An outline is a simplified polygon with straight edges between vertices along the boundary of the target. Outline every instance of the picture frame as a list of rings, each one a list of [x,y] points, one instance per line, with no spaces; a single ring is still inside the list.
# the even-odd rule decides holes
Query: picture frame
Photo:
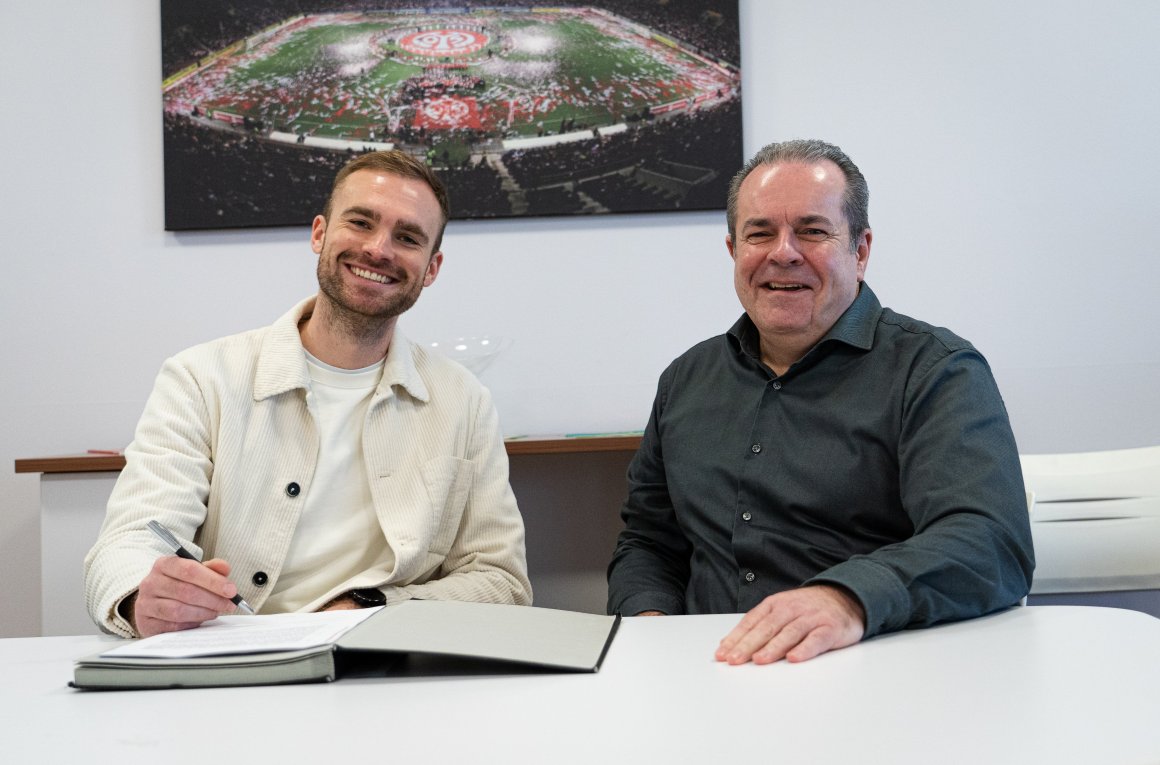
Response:
[[[448,185],[454,219],[723,209],[729,180],[742,164],[740,51],[737,1],[603,0],[568,4],[527,1],[509,5],[479,2],[363,2],[251,0],[162,0],[165,228],[172,231],[308,224],[322,208],[337,169],[358,152],[397,148],[424,159]]]

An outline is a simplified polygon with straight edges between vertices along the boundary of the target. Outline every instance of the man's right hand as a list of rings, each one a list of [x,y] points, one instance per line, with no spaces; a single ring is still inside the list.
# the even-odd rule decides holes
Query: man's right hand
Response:
[[[213,559],[203,563],[174,556],[165,556],[156,560],[150,572],[142,581],[127,617],[139,635],[145,637],[165,632],[190,629],[221,614],[232,613],[237,609],[230,599],[237,594],[236,586],[227,578],[231,567],[225,560]]]

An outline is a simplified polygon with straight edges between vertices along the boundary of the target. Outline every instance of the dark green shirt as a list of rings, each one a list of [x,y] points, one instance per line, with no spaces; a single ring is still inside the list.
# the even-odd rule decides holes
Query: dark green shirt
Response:
[[[950,332],[884,309],[865,283],[855,301],[817,345],[779,377],[761,362],[757,329],[746,315],[727,333],[699,344],[674,361],[662,375],[648,426],[629,471],[630,493],[622,512],[625,524],[609,569],[609,612],[628,615],[655,609],[671,614],[746,612],[768,595],[810,583],[842,584],[860,600],[867,615],[866,635],[976,616],[1017,603],[1029,590],[1034,562],[1026,500],[1016,446],[1002,399],[986,361],[969,343]]]

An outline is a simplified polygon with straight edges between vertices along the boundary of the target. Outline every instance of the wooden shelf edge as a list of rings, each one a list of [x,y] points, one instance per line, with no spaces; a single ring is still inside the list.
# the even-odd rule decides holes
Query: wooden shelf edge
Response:
[[[519,438],[504,441],[506,450],[510,456],[525,455],[564,454],[603,452],[634,452],[640,444],[641,435],[617,435],[616,436]],[[44,473],[48,474],[75,473],[118,472],[124,468],[125,460],[124,455],[104,455],[83,454],[77,455],[19,459],[15,460],[15,473]]]
[[[15,460],[15,473],[75,473],[98,472],[119,472],[125,466],[125,459],[123,455],[94,455],[86,454],[51,457],[20,459]]]
[[[642,437],[638,435],[618,435],[616,436],[569,437],[549,437],[505,440],[505,447],[509,455],[559,454],[621,451],[636,452]]]

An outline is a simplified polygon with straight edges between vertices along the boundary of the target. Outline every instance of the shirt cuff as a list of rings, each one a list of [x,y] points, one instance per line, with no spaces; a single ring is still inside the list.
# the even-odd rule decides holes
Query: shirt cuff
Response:
[[[683,600],[668,593],[660,592],[642,592],[630,596],[624,599],[615,611],[623,616],[632,616],[645,611],[659,611],[669,615],[684,615],[684,605]]]
[[[910,620],[909,593],[892,571],[867,558],[855,558],[832,567],[809,580],[803,584],[832,584],[839,585],[851,592],[863,606],[866,621],[864,638],[905,628]]]

